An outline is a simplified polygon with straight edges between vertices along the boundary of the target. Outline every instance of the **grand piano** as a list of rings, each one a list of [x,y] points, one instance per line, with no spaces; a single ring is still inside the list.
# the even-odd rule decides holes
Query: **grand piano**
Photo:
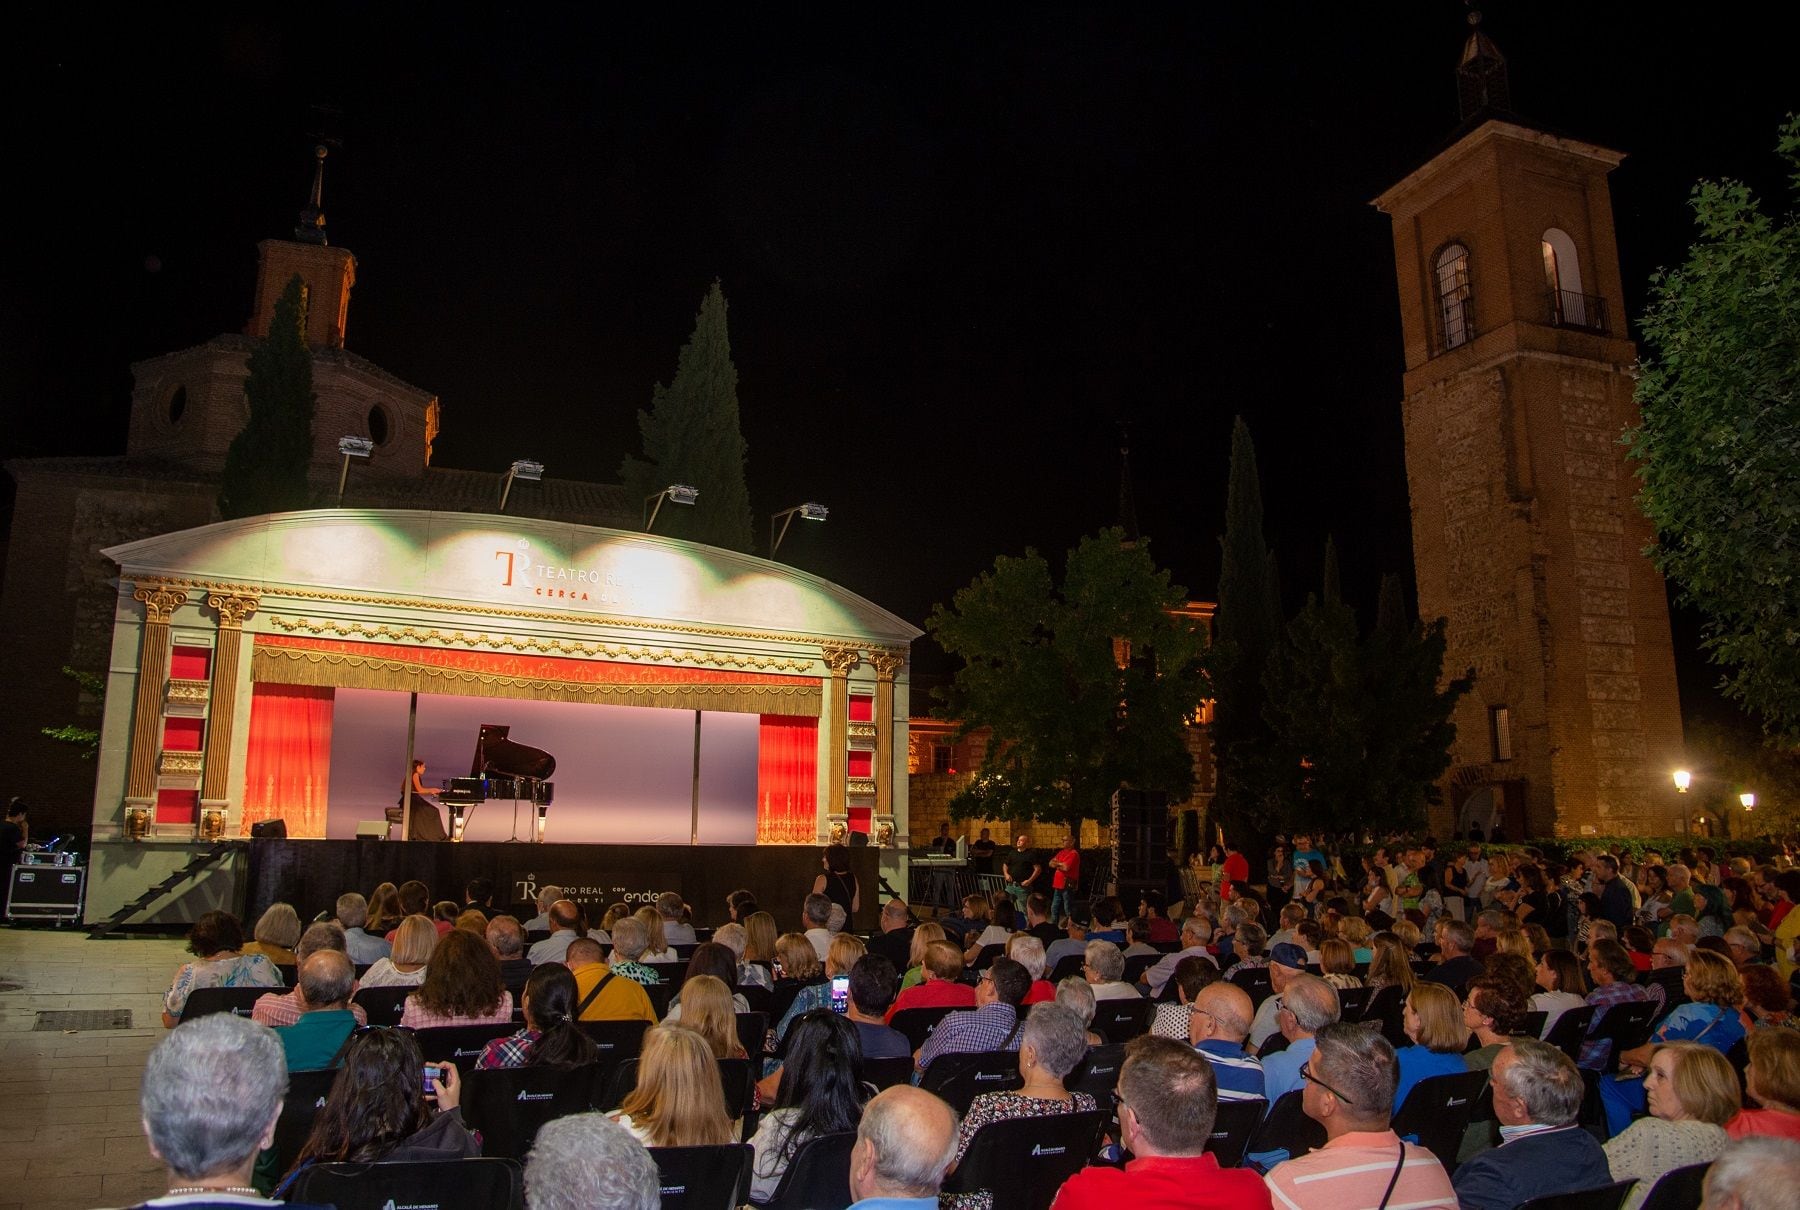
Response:
[[[451,809],[451,839],[460,840],[469,809],[488,800],[511,800],[514,805],[513,840],[517,840],[517,805],[528,802],[534,809],[533,842],[542,842],[547,810],[554,797],[555,757],[547,751],[509,739],[510,725],[487,724],[480,726],[468,778],[450,778],[439,798]]]

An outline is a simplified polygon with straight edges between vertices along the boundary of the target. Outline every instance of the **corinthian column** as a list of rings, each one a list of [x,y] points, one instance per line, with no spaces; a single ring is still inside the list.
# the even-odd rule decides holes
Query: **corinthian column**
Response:
[[[219,630],[215,648],[208,708],[201,794],[201,810],[225,808],[235,713],[235,698],[238,685],[244,620],[258,608],[259,600],[252,596],[209,594],[207,604],[219,614]]]
[[[831,674],[830,712],[827,717],[826,740],[829,755],[827,808],[828,818],[834,821],[848,821],[846,796],[848,716],[848,673],[860,664],[860,653],[853,648],[826,645],[822,650],[823,659]]]
[[[173,613],[187,603],[186,593],[155,583],[136,586],[132,597],[146,608],[142,630],[126,792],[126,799],[148,804],[154,800],[157,762],[163,735],[162,723],[170,654],[170,624]]]
[[[875,803],[874,812],[876,819],[890,819],[893,813],[893,774],[892,767],[894,728],[894,676],[905,663],[904,656],[896,652],[877,651],[870,654],[869,662],[876,674],[876,689],[874,705],[876,745],[874,756]]]

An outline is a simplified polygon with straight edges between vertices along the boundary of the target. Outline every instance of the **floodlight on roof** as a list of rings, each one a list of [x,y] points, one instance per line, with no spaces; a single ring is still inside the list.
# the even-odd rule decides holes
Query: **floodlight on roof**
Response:
[[[662,503],[665,499],[676,504],[691,506],[696,503],[700,490],[693,486],[682,484],[671,484],[663,489],[645,498],[646,518],[644,528],[647,533],[651,530]]]
[[[504,512],[512,484],[516,480],[541,481],[545,468],[541,462],[521,458],[512,463],[504,478],[498,511]]]
[[[803,520],[824,521],[828,518],[829,508],[817,502],[805,502],[772,515],[770,521],[770,543],[769,556],[772,560],[796,514]],[[781,526],[777,532],[778,521]]]

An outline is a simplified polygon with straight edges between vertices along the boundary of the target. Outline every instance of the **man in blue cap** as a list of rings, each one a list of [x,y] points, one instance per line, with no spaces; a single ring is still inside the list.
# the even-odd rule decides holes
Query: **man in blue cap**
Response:
[[[1247,1040],[1246,1049],[1253,1054],[1257,1053],[1279,1029],[1278,1016],[1281,994],[1295,978],[1305,973],[1306,953],[1302,946],[1289,942],[1283,942],[1270,947],[1268,967],[1273,994],[1259,1005]]]

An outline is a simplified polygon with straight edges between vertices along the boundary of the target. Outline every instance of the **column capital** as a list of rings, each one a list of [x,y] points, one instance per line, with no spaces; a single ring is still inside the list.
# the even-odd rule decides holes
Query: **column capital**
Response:
[[[220,629],[241,629],[245,620],[260,607],[260,599],[254,596],[213,593],[208,595],[206,603],[218,613]]]
[[[169,624],[175,611],[185,605],[188,599],[186,593],[163,584],[152,582],[136,586],[132,595],[133,599],[145,605],[147,622],[165,625]]]
[[[876,650],[869,654],[868,662],[875,671],[878,681],[891,682],[899,669],[905,665],[906,660],[903,654],[892,651]]]
[[[821,648],[823,661],[834,676],[843,677],[858,666],[861,661],[860,651],[852,647],[826,645]]]

